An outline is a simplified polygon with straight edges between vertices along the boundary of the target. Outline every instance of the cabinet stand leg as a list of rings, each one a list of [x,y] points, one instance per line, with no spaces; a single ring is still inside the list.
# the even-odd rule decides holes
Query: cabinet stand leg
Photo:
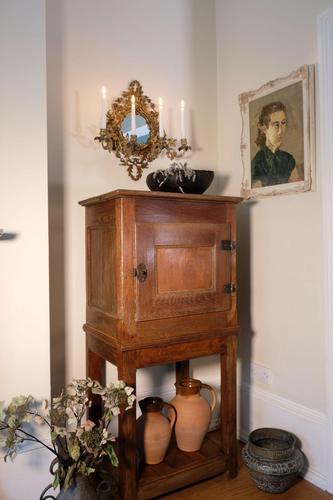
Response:
[[[178,383],[181,379],[185,378],[189,378],[189,361],[187,360],[183,361],[176,362],[176,380]]]
[[[87,347],[86,354],[86,370],[87,376],[94,380],[99,381],[104,387],[105,383],[105,367],[106,363],[104,359],[97,354],[91,351]],[[89,418],[93,421],[97,422],[101,416],[102,412],[101,405],[101,400],[100,396],[96,395],[92,395],[92,405],[89,411]]]
[[[123,500],[135,500],[137,497],[137,458],[136,435],[136,410],[135,403],[133,408],[121,413],[119,416],[118,456],[119,460],[119,482],[120,498]],[[136,366],[135,353],[131,352],[123,352],[120,357],[120,361],[118,367],[118,379],[123,380],[129,385],[136,389]]]
[[[221,367],[221,433],[222,451],[226,454],[229,474],[231,478],[236,477],[238,470],[238,454],[236,434],[236,372],[237,350],[237,338],[234,336],[230,336],[227,343],[226,352],[220,355]]]

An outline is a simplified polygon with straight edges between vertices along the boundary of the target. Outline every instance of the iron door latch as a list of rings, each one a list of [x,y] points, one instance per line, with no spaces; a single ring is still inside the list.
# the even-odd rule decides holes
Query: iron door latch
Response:
[[[237,249],[236,248],[236,242],[231,240],[221,240],[221,249],[229,251]]]
[[[137,279],[140,283],[145,281],[148,273],[147,268],[145,264],[139,264],[133,271],[133,276],[137,278]]]
[[[236,292],[236,285],[233,283],[229,283],[224,285],[224,289],[225,293],[229,293],[230,294]]]

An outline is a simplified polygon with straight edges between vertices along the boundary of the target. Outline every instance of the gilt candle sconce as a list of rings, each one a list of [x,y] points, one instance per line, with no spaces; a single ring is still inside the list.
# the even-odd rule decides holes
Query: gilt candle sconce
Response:
[[[142,170],[148,167],[149,163],[156,159],[163,151],[170,160],[182,157],[185,152],[191,149],[186,138],[182,137],[179,141],[166,135],[162,123],[162,102],[159,103],[159,113],[155,108],[154,104],[151,99],[143,94],[142,85],[135,79],[129,85],[128,90],[124,91],[121,96],[113,101],[111,109],[107,111],[105,120],[105,110],[106,106],[102,108],[102,125],[99,136],[95,137],[104,149],[110,152],[114,152],[116,156],[120,160],[120,164],[126,166],[129,175],[135,182],[142,177]],[[181,113],[181,132],[184,137],[184,104],[182,100]],[[104,91],[103,101],[105,104],[105,89]]]

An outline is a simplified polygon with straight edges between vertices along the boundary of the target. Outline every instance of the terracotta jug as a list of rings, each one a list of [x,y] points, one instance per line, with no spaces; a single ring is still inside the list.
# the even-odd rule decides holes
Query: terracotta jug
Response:
[[[178,448],[187,452],[193,452],[199,450],[209,427],[211,416],[216,404],[216,394],[213,388],[197,379],[187,378],[181,380],[175,384],[176,388],[176,395],[171,402],[177,411],[177,421],[175,427],[176,440]],[[201,396],[200,392],[203,388],[210,391],[212,399],[210,406],[205,398]]]
[[[148,397],[138,402],[143,415],[143,442],[145,461],[148,464],[157,464],[163,461],[166,452],[170,441],[173,427],[175,423],[177,414],[175,409],[171,404],[164,402],[160,397]],[[163,415],[162,410],[165,406],[168,410],[168,417]]]

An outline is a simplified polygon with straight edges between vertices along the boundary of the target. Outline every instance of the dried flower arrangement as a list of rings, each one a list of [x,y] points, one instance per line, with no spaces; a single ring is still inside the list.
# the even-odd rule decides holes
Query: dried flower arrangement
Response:
[[[106,456],[114,467],[118,465],[118,460],[113,445],[115,438],[109,430],[112,417],[132,407],[135,400],[134,389],[128,386],[122,380],[111,383],[106,387],[102,387],[99,382],[88,379],[75,379],[59,397],[53,398],[51,404],[45,400],[41,402],[30,396],[15,396],[6,408],[5,403],[0,403],[0,450],[5,461],[9,458],[13,460],[25,441],[30,441],[40,444],[51,452],[56,459],[58,465],[54,475],[53,488],[59,487],[66,491],[71,485],[78,474],[89,476],[95,472],[97,463]],[[92,395],[99,395],[103,402],[103,413],[98,423],[93,422],[87,418],[87,410],[92,404]],[[50,441],[45,441],[40,438],[38,430],[34,431],[34,424],[48,426],[50,434]]]

